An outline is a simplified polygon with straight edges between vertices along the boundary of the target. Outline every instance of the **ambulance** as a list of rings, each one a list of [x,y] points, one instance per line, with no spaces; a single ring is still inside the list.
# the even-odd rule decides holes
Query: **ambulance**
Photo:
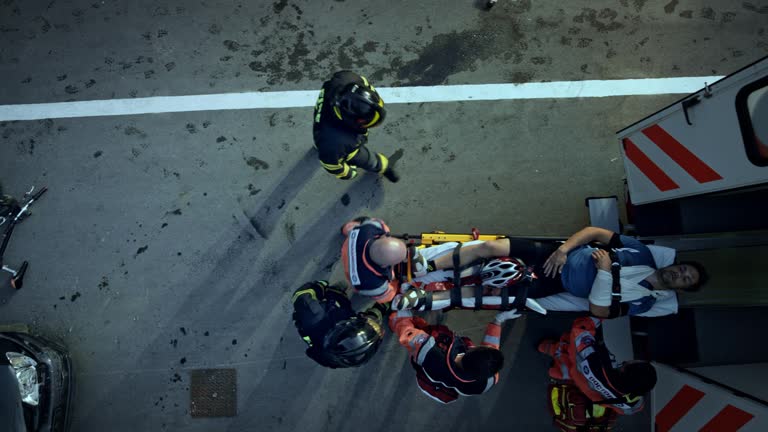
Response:
[[[652,430],[657,432],[696,431],[738,432],[768,431],[768,345],[764,341],[768,326],[768,56],[712,83],[702,83],[702,89],[616,132],[625,169],[625,223],[619,223],[617,198],[587,199],[593,224],[635,235],[647,242],[676,249],[678,259],[698,260],[707,268],[710,279],[700,292],[679,296],[676,313],[662,317],[627,317],[606,322],[606,344],[619,356],[652,360],[657,366],[659,381],[651,397]]]

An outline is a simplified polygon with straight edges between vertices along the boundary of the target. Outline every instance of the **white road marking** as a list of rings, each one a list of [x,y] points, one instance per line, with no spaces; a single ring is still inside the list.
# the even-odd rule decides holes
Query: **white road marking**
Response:
[[[387,104],[437,102],[542,99],[583,98],[668,94],[688,94],[702,89],[706,82],[710,84],[724,77],[718,76],[698,77],[573,81],[513,84],[493,84],[382,88],[377,89]],[[202,95],[174,96],[32,104],[0,105],[0,121],[110,116],[202,111],[312,107],[316,101],[318,90],[304,91],[252,92]]]

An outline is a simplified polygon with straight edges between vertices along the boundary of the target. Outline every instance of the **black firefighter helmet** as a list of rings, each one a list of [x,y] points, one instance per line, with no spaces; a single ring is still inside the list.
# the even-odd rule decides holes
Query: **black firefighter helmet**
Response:
[[[382,340],[383,331],[379,323],[371,319],[358,316],[339,322],[326,334],[323,343],[323,353],[325,358],[338,367],[357,367],[369,361],[376,352]]]
[[[337,93],[336,97],[333,101],[333,108],[335,113],[338,118],[351,127],[359,129],[362,128],[369,128],[377,126],[384,121],[386,114],[383,100],[373,87],[363,77],[363,84],[353,83],[347,85]]]

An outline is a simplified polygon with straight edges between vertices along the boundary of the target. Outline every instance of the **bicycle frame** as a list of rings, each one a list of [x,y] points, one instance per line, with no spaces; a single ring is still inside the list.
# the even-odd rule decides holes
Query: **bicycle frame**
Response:
[[[30,198],[16,212],[13,216],[5,220],[3,223],[9,223],[5,229],[0,247],[0,269],[11,274],[11,286],[18,290],[23,286],[23,279],[29,264],[27,261],[24,260],[20,268],[16,270],[3,264],[4,255],[16,226],[21,219],[28,211],[33,202],[37,201],[48,189],[43,187],[30,197],[28,196],[34,191],[34,187],[24,195]]]

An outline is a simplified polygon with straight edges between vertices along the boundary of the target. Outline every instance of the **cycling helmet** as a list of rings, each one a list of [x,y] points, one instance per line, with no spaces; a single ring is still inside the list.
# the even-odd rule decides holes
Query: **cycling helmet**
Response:
[[[336,97],[333,101],[333,108],[335,113],[338,118],[348,125],[354,128],[369,128],[374,127],[382,123],[386,115],[386,111],[384,108],[384,102],[374,88],[363,77],[363,84],[351,83],[346,86],[338,92]]]
[[[493,259],[483,266],[481,273],[482,285],[493,288],[502,288],[506,286],[510,286],[515,284],[523,278],[526,274],[526,267],[522,260],[511,257]]]
[[[376,352],[382,340],[383,331],[380,324],[371,319],[358,316],[337,323],[325,336],[323,344],[323,353],[325,358],[337,367],[357,367],[369,361]]]

